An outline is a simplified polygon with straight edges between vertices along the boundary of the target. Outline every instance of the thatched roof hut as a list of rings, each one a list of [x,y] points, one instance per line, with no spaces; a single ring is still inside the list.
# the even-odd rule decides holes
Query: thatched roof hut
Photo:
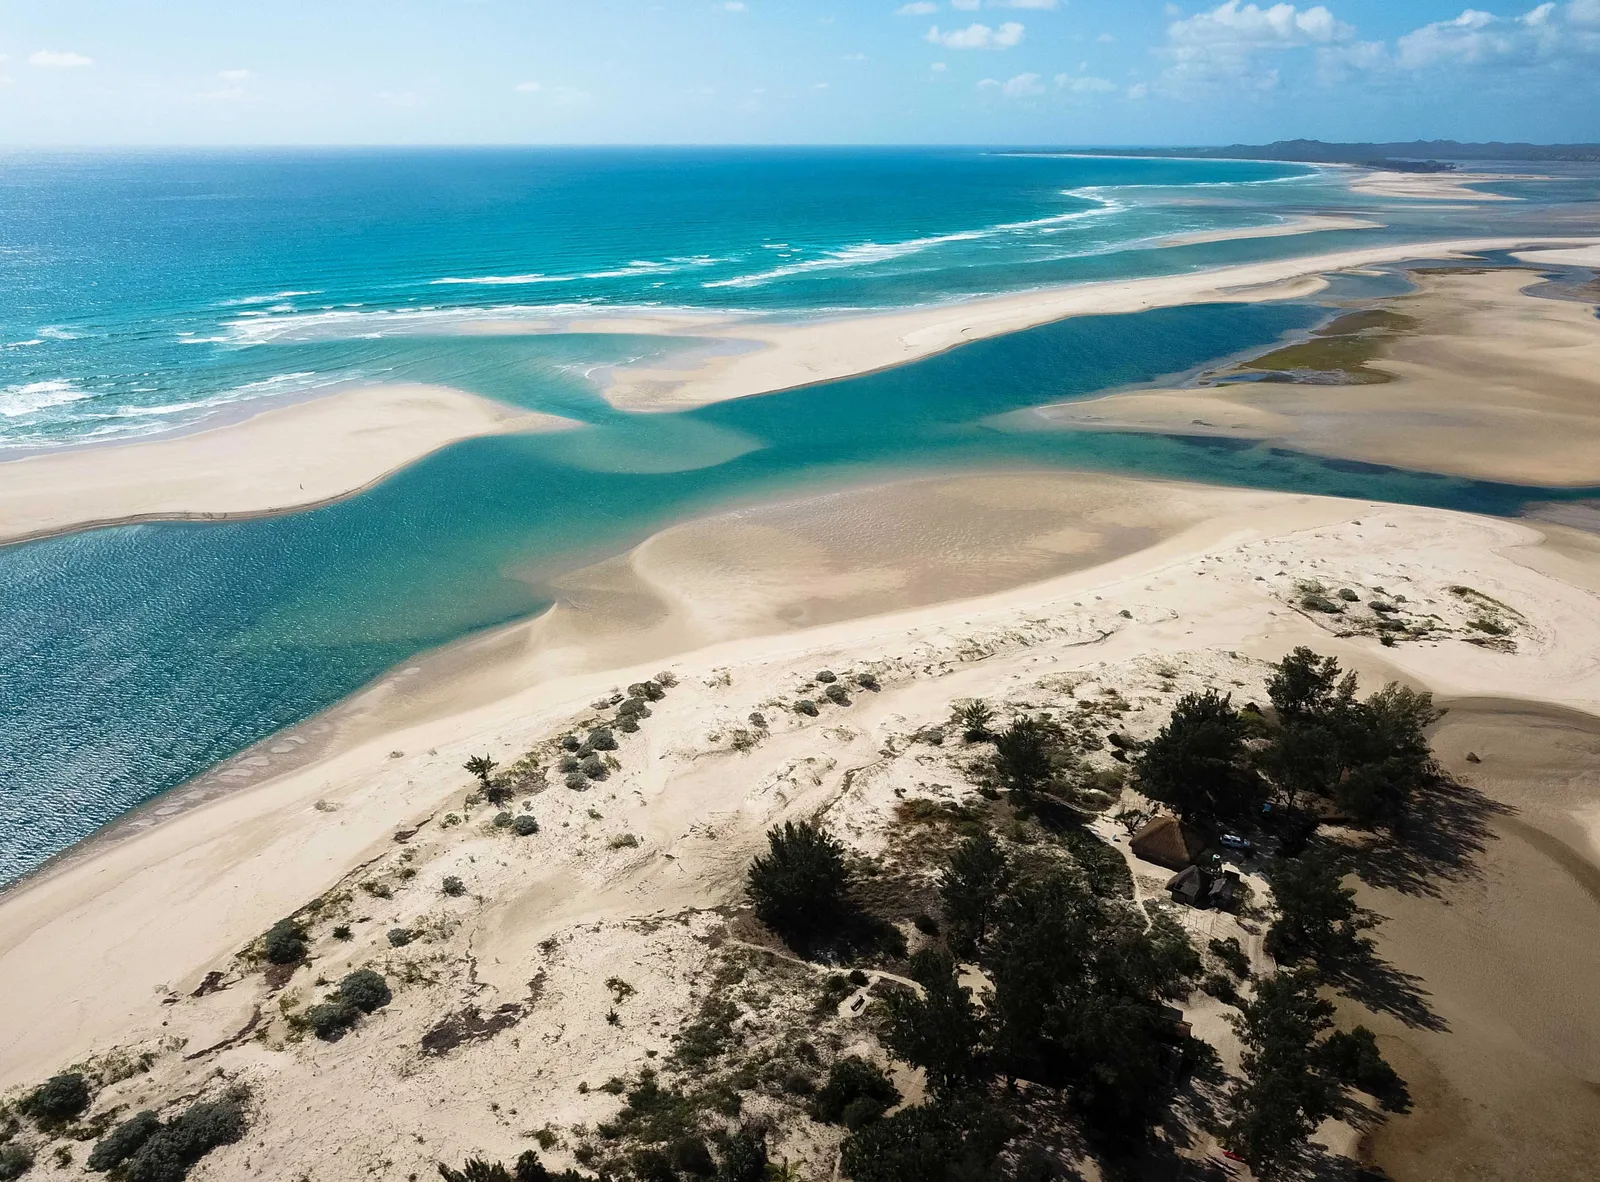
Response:
[[[1133,852],[1139,858],[1173,870],[1181,870],[1191,865],[1203,850],[1206,843],[1199,833],[1173,816],[1162,816],[1149,821],[1133,836],[1130,844]]]

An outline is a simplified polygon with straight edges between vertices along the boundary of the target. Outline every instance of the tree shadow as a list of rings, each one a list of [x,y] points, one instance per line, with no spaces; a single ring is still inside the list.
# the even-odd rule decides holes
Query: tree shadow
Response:
[[[1367,885],[1414,896],[1441,897],[1444,885],[1468,880],[1479,875],[1476,859],[1496,837],[1490,825],[1490,818],[1515,814],[1517,810],[1451,778],[1439,776],[1416,793],[1403,819],[1390,831],[1351,860],[1349,868]]]
[[[1318,963],[1319,973],[1329,985],[1374,1012],[1389,1014],[1411,1028],[1448,1033],[1448,1023],[1433,1011],[1427,999],[1432,997],[1422,978],[1398,968],[1377,955],[1370,940],[1362,940],[1359,948],[1333,962],[1325,960]]]

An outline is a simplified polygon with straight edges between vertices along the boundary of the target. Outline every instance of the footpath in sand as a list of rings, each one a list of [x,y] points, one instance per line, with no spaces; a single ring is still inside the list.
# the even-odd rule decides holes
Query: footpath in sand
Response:
[[[1377,302],[1307,340],[1205,378],[1212,384],[1180,389],[1135,390],[1018,412],[1007,419],[1018,427],[1135,431],[1259,440],[1303,452],[1409,469],[1534,486],[1600,486],[1600,322],[1591,303],[1528,294],[1543,278],[1527,269],[1416,273],[1417,293]],[[1585,252],[1529,252],[1531,261],[1576,262],[1595,259],[1593,248]],[[1231,380],[1270,374],[1298,380]]]
[[[202,520],[263,515],[307,508],[356,493],[431,452],[469,437],[516,431],[558,430],[575,424],[552,415],[533,413],[452,389],[414,384],[396,384],[346,390],[260,411],[245,419],[146,441],[53,450],[0,463],[0,543],[95,526],[150,520]]]
[[[1260,701],[1267,664],[1298,643],[1338,655],[1371,688],[1394,676],[1453,698],[1520,697],[1591,715],[1600,710],[1600,556],[1586,539],[1559,528],[1409,507],[1059,473],[1012,473],[915,482],[723,515],[658,535],[621,561],[572,577],[573,599],[546,616],[406,667],[321,721],[329,733],[313,761],[95,844],[0,898],[0,1088],[15,1088],[117,1046],[151,1060],[96,1101],[135,1109],[194,1091],[217,1072],[253,1087],[251,1134],[207,1158],[196,1179],[408,1177],[475,1153],[508,1160],[548,1121],[553,1166],[623,1102],[597,1085],[662,1060],[720,962],[748,860],[773,822],[816,815],[861,854],[883,855],[899,803],[909,796],[957,802],[971,791],[960,742],[931,743],[956,702],[983,696],[1000,712],[1116,705],[1116,726],[1137,739],[1161,724],[1177,695],[1211,685]],[[1440,733],[1469,786],[1520,811],[1493,814],[1455,861],[1371,887],[1383,957],[1419,977],[1370,1017],[1420,1102],[1367,1147],[1402,1182],[1459,1159],[1456,1128],[1491,1129],[1471,1143],[1477,1177],[1556,1180],[1599,1152],[1600,1100],[1593,1095],[1596,949],[1572,934],[1600,927],[1600,898],[1562,885],[1600,866],[1600,786],[1576,761],[1543,770],[1484,727],[1504,724],[1492,706]],[[542,771],[525,782],[539,834],[517,839],[464,799],[468,755],[551,760],[555,738],[597,716],[596,702],[665,666],[675,684],[637,734],[618,734],[617,768],[583,792]],[[296,1036],[288,1020],[351,967],[373,964],[395,983],[395,1001],[336,1044]],[[319,898],[309,965],[270,979],[234,957],[272,923]],[[834,1150],[804,1120],[774,1132],[774,1153],[827,1177]],[[1301,606],[1307,584],[1357,589],[1360,603],[1335,617]],[[1381,647],[1367,602],[1382,595],[1400,606],[1402,640]],[[1200,1031],[1226,1031],[1220,1004],[1197,994],[1185,1009]],[[822,670],[837,671],[847,700],[807,715],[797,702],[822,698]],[[762,983],[759,1018],[767,1027],[788,1002]],[[1429,935],[1443,918],[1464,926],[1453,953]],[[1514,1061],[1520,1094],[1506,1094],[1492,1066]],[[1135,863],[1138,890],[1160,892],[1160,872]],[[1559,1096],[1559,1124],[1530,1107]],[[397,927],[418,934],[402,949],[385,937]],[[1564,776],[1562,791],[1540,794],[1544,774]],[[466,884],[459,898],[440,889],[447,874]],[[1505,990],[1528,977],[1541,983],[1526,996]],[[1435,1129],[1408,1140],[1400,1120]],[[1239,932],[1260,964],[1259,933]],[[1516,1143],[1544,1137],[1535,1160]],[[951,581],[923,586],[935,566]]]

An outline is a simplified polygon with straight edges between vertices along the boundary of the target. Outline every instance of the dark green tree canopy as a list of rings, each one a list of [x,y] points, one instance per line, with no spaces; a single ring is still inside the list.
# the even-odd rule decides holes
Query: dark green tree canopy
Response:
[[[1145,794],[1172,807],[1184,820],[1207,827],[1251,813],[1262,797],[1262,785],[1252,769],[1246,744],[1249,729],[1228,697],[1211,689],[1185,695],[1176,702],[1170,719],[1142,751],[1137,765],[1141,787]]]
[[[846,912],[850,878],[843,845],[811,822],[787,822],[768,831],[769,852],[754,858],[748,872],[748,888],[759,920],[790,941],[809,941],[837,926]]]

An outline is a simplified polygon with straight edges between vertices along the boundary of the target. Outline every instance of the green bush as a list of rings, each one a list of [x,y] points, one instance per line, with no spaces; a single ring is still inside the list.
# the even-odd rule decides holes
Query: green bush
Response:
[[[1250,961],[1236,937],[1228,937],[1224,939],[1211,939],[1207,949],[1234,975],[1241,978],[1249,977],[1251,973]]]
[[[0,1145],[0,1182],[11,1182],[22,1177],[31,1169],[34,1159],[31,1151],[22,1146],[14,1144]]]
[[[1202,991],[1218,1000],[1228,1004],[1236,1004],[1239,996],[1234,980],[1225,974],[1213,972],[1204,977],[1199,985]]]
[[[538,821],[531,814],[523,813],[516,816],[511,824],[515,835],[524,837],[536,834],[539,830]]]
[[[385,979],[380,973],[370,969],[362,969],[351,973],[342,979],[337,988],[338,997],[368,1014],[392,1001],[392,992]]]
[[[860,1121],[867,1109],[857,1103],[863,1100],[876,1107],[876,1112],[866,1120],[874,1119],[900,1099],[900,1094],[890,1079],[879,1067],[860,1057],[851,1055],[840,1059],[833,1064],[826,1082],[811,1105],[811,1113],[814,1118],[829,1123],[842,1123],[849,1111]]]
[[[844,686],[836,683],[828,686],[822,693],[825,698],[839,706],[847,706],[851,704],[850,696]]]
[[[246,1127],[245,1113],[237,1101],[196,1102],[181,1114],[155,1131],[127,1161],[124,1171],[126,1182],[183,1182],[190,1168],[214,1148],[235,1142],[242,1137]]]
[[[814,680],[819,683],[828,684],[837,682],[837,675],[828,670],[822,670],[815,675]]]
[[[388,943],[393,947],[404,947],[413,941],[414,935],[409,929],[401,927],[390,928],[387,934]]]
[[[587,778],[594,780],[602,780],[607,777],[608,771],[604,763],[598,755],[591,754],[581,761],[580,769]]]
[[[563,756],[558,763],[558,770],[563,773],[571,773],[579,770],[580,766],[580,760],[574,755],[569,754]]]
[[[325,1041],[337,1041],[359,1018],[360,1012],[355,1006],[340,998],[335,997],[323,1002],[309,1007],[305,1014],[306,1022],[317,1036]]]
[[[741,1132],[730,1139],[717,1176],[725,1182],[759,1182],[767,1176],[768,1156],[765,1146],[758,1138],[747,1132]]]
[[[799,699],[795,703],[793,708],[795,712],[804,715],[813,717],[817,716],[819,712],[816,703],[809,699]]]
[[[588,737],[588,746],[597,751],[608,751],[617,749],[617,743],[611,730],[607,728],[598,728],[591,731]]]
[[[493,819],[493,825],[497,828],[507,828],[511,826],[513,819],[513,814],[508,811],[501,811]]]
[[[564,781],[566,788],[573,790],[585,790],[589,784],[588,778],[580,771],[574,771],[567,774]]]
[[[444,894],[451,897],[460,897],[466,893],[466,888],[462,879],[457,876],[452,875],[444,877],[441,888]]]
[[[89,1106],[91,1095],[86,1078],[80,1073],[73,1072],[55,1075],[25,1095],[18,1103],[18,1109],[41,1125],[51,1125],[70,1119],[80,1114]]]
[[[353,932],[351,926],[347,924],[341,924],[335,926],[332,930],[333,938],[343,941],[347,941],[353,939]]]
[[[274,964],[293,964],[302,959],[306,954],[305,930],[296,920],[286,918],[277,922],[267,932],[263,942],[263,949],[267,959]]]
[[[125,1161],[141,1148],[145,1142],[162,1127],[156,1112],[144,1110],[118,1125],[99,1141],[91,1152],[86,1163],[89,1170],[100,1172],[109,1170]]]

